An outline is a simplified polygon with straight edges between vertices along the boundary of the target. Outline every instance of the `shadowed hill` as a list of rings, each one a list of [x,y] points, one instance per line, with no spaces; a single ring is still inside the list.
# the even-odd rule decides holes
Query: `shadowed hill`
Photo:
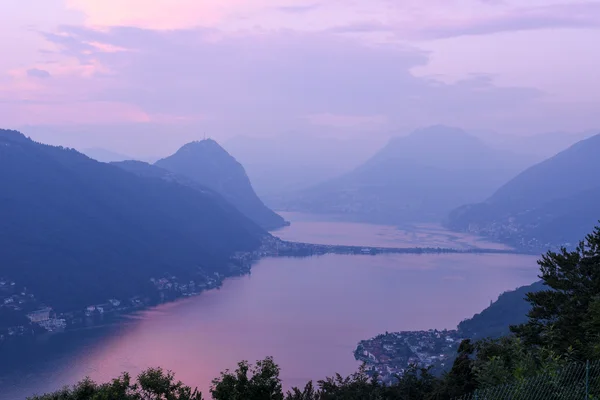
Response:
[[[155,163],[155,165],[188,178],[219,193],[226,200],[236,207],[242,213],[265,229],[275,229],[286,225],[284,219],[265,206],[255,193],[242,165],[230,155],[214,140],[207,139],[202,141],[189,143],[185,145],[174,154]]]
[[[491,196],[485,202],[463,206],[450,213],[447,224],[452,229],[480,234],[512,244],[534,248],[563,245],[573,245],[600,220],[600,211],[598,207],[600,200],[600,134],[579,142],[553,157],[529,168],[501,187]]]
[[[60,310],[69,310],[113,298],[125,298],[143,293],[147,290],[150,278],[174,275],[184,279],[213,271],[224,271],[233,252],[257,249],[266,232],[215,197],[177,183],[151,178],[143,178],[112,165],[98,162],[74,150],[35,143],[17,132],[0,130],[0,219],[0,274],[24,286],[40,300]]]
[[[487,338],[497,338],[506,335],[510,333],[510,326],[525,323],[528,319],[527,315],[531,308],[530,303],[526,301],[526,297],[527,293],[540,291],[546,289],[542,282],[540,281],[531,285],[520,287],[515,290],[502,293],[495,302],[481,312],[468,319],[462,321],[458,326],[459,331],[466,337],[478,339]]]

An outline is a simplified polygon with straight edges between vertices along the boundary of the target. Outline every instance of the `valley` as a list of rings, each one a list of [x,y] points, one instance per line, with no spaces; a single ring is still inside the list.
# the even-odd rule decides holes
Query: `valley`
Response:
[[[72,383],[86,375],[103,380],[125,369],[134,373],[158,362],[174,371],[183,379],[204,388],[219,371],[242,359],[256,359],[269,355],[275,356],[282,365],[284,382],[287,387],[337,372],[346,374],[354,371],[358,365],[352,354],[358,342],[384,332],[455,328],[460,321],[482,310],[499,293],[532,282],[537,274],[534,256],[507,254],[384,254],[375,256],[329,254],[315,257],[265,258],[257,262],[250,274],[225,280],[220,289],[207,291],[197,296],[114,319],[107,317],[86,329],[25,339],[20,345],[0,346],[0,358],[13,361],[0,365],[0,384],[10,395],[7,400],[19,399],[28,394],[55,389],[63,384]],[[411,244],[379,233],[369,237],[371,230],[367,227],[358,237],[339,237],[338,243],[349,244],[358,240],[389,241],[400,248]],[[300,225],[300,232],[286,233],[311,242],[310,225]],[[330,222],[329,232],[347,231],[343,222]],[[314,223],[313,228],[315,242],[323,231],[323,223]],[[376,308],[388,309],[389,312],[371,313]],[[33,376],[36,386],[28,386]],[[290,230],[297,224],[293,221]]]

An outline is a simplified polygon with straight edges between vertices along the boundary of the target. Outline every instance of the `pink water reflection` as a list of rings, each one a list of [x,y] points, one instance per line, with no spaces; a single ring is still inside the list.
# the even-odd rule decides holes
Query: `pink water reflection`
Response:
[[[291,212],[281,212],[280,214],[287,220],[293,221],[292,225],[273,232],[277,236],[284,240],[320,244],[330,244],[360,246],[405,248],[410,247],[442,247],[460,249],[469,249],[474,247],[492,249],[511,249],[508,246],[468,234],[453,232],[435,224],[418,224],[407,227],[401,227],[354,222],[331,221],[331,217]]]
[[[7,372],[0,369],[0,389],[7,400],[20,399],[35,392],[47,391],[78,380],[87,375],[99,380],[106,380],[124,371],[136,373],[150,366],[160,366],[175,371],[178,378],[206,392],[212,379],[226,368],[234,368],[237,361],[244,359],[253,361],[271,354],[281,366],[285,387],[300,385],[311,379],[319,379],[337,372],[344,374],[352,373],[358,367],[351,354],[358,341],[386,331],[438,328],[454,328],[459,321],[483,309],[502,292],[535,281],[537,273],[536,257],[498,254],[477,255],[472,254],[411,255],[390,254],[374,256],[327,255],[323,257],[264,259],[255,266],[251,276],[227,280],[222,288],[180,302],[163,305],[128,318],[126,323],[46,338],[31,349],[14,349],[0,365],[11,364]],[[347,225],[329,222],[328,232],[356,232],[362,236],[356,240],[369,239],[367,232],[384,232],[377,238],[371,238],[373,244],[397,240],[384,237],[388,227],[351,231]],[[287,234],[308,239],[309,226],[295,223],[298,232],[288,229]],[[312,228],[317,238],[323,231],[320,223]]]

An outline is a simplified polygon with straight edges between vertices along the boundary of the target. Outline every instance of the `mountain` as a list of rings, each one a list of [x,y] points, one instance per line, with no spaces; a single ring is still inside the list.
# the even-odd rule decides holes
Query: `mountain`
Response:
[[[115,162],[134,159],[132,157],[125,155],[105,149],[101,148],[87,148],[80,151],[83,152],[82,153],[95,160],[102,162]]]
[[[495,132],[477,132],[476,135],[494,147],[504,149],[515,153],[529,155],[536,163],[542,161],[555,155],[580,141],[594,136],[597,132],[593,131],[573,132],[558,132],[549,132],[530,135],[519,135],[499,134]]]
[[[452,229],[484,235],[514,245],[537,249],[564,245],[568,247],[575,244],[591,230],[599,219],[600,185],[600,134],[583,140],[554,156],[529,168],[501,187],[484,202],[460,207],[450,213],[446,224]]]
[[[221,195],[214,191],[185,176],[177,174],[157,166],[142,161],[130,160],[115,162],[109,163],[131,173],[135,174],[141,177],[159,179],[188,187],[200,192],[205,196],[211,198],[215,201],[221,204],[222,208],[228,208],[228,212],[237,213],[246,218],[236,208],[224,199]]]
[[[464,320],[458,325],[458,330],[466,337],[478,339],[489,337],[496,338],[510,333],[509,327],[512,325],[518,325],[524,323],[528,320],[527,315],[531,308],[530,303],[526,301],[526,297],[527,293],[540,291],[547,289],[541,281],[540,281],[531,285],[520,287],[513,291],[507,291],[500,295],[498,299],[480,313],[474,315],[472,318]]]
[[[383,144],[382,139],[375,135],[353,136],[335,136],[331,134],[318,134],[303,132],[291,132],[269,137],[236,136],[223,143],[225,149],[244,165],[253,186],[259,196],[268,205],[272,196],[276,196],[295,190],[303,189],[343,174],[355,168],[372,156]]]
[[[106,149],[100,148],[88,148],[81,150],[81,154],[82,153],[95,160],[108,163],[115,162],[138,159],[145,162],[149,163],[153,163],[159,159],[159,157],[147,157],[139,158],[133,157],[115,152]]]
[[[251,251],[257,248],[267,233],[218,196],[154,177],[142,177],[113,165],[97,162],[74,150],[35,143],[18,132],[0,130],[0,214],[0,276],[23,286],[40,301],[59,310],[71,310],[106,301],[111,298],[124,299],[151,292],[150,279],[175,276],[181,280],[200,279],[213,272],[227,274],[231,265],[230,257],[239,251]]]
[[[442,126],[434,126],[416,131],[407,136],[394,138],[382,149],[366,162],[351,172],[308,189],[281,197],[275,204],[282,210],[335,214],[371,222],[388,223],[439,221],[452,209],[468,200],[475,201],[484,199],[492,193],[494,189],[514,176],[526,165],[526,161],[513,155],[487,147],[483,142],[459,129]]]
[[[284,219],[265,206],[255,193],[243,167],[239,162],[225,151],[218,143],[210,139],[187,143],[174,154],[155,163],[157,166],[188,178],[217,192],[249,218],[265,229],[269,230],[278,228],[286,225]]]

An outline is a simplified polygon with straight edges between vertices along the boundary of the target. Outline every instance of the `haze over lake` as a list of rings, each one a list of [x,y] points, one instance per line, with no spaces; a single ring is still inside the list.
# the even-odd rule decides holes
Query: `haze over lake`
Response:
[[[278,212],[287,220],[293,221],[292,225],[277,230],[274,234],[284,240],[290,241],[323,244],[401,248],[424,247],[434,247],[464,249],[476,248],[499,249],[510,249],[510,247],[500,243],[492,242],[483,238],[463,233],[452,232],[436,224],[412,224],[401,228],[391,225],[385,225],[355,222],[349,222],[335,216],[309,214],[294,212]]]
[[[206,392],[212,379],[226,368],[234,368],[237,361],[244,359],[252,361],[272,355],[282,368],[283,386],[302,385],[308,380],[323,378],[336,372],[348,375],[359,367],[351,354],[358,341],[386,331],[455,328],[458,322],[482,310],[502,292],[533,282],[538,274],[535,256],[487,254],[399,255],[371,256],[330,255],[308,258],[266,258],[257,263],[250,276],[228,279],[220,289],[178,302],[160,306],[103,326],[36,338],[34,344],[5,343],[0,350],[0,399],[22,399],[36,392],[44,392],[75,382],[87,375],[98,380],[109,379],[126,370],[134,374],[152,365],[174,370],[179,379]],[[434,226],[424,227],[414,235],[392,227],[318,220],[309,216],[284,214],[293,225],[275,233],[283,238],[307,242],[399,247],[428,246],[459,247],[454,245],[492,247],[489,243],[478,242],[476,238],[446,232]]]

